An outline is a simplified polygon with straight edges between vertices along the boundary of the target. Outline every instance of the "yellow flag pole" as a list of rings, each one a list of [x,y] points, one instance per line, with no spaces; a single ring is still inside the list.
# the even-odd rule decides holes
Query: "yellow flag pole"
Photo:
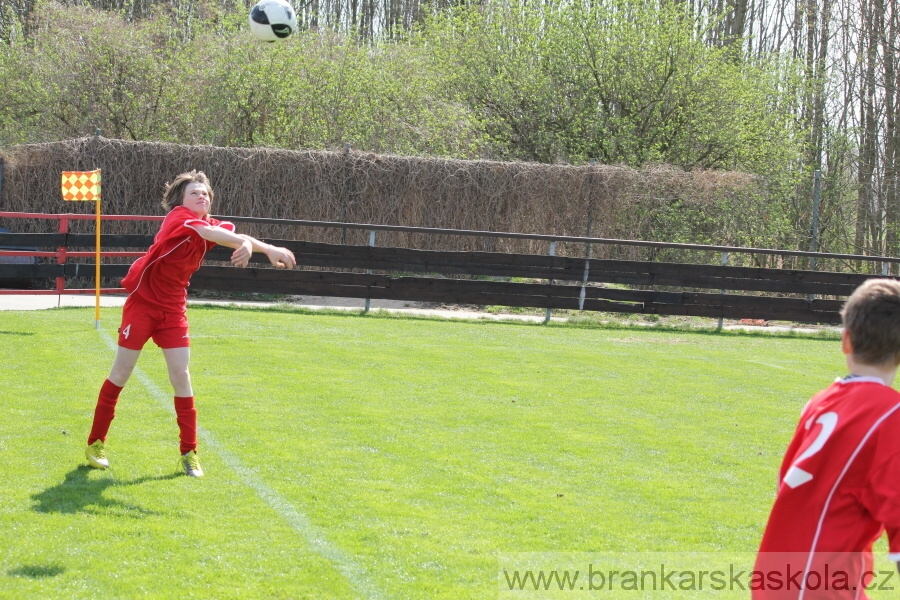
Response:
[[[68,201],[96,201],[95,249],[95,328],[100,330],[100,303],[101,279],[101,169],[96,169],[88,172],[80,171],[63,171],[61,178],[61,189],[63,200]]]
[[[101,200],[98,196],[96,203],[96,215],[95,238],[96,254],[95,263],[95,329],[100,330],[100,306],[101,268]]]

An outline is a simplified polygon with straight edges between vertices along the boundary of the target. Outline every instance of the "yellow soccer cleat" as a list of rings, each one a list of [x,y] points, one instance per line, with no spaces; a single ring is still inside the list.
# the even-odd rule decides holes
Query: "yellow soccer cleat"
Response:
[[[202,477],[204,474],[199,462],[196,451],[191,451],[180,457],[179,462],[187,475],[193,477]]]
[[[109,462],[105,454],[104,444],[101,440],[97,440],[92,444],[86,447],[85,454],[87,459],[91,467],[99,469],[109,469]]]

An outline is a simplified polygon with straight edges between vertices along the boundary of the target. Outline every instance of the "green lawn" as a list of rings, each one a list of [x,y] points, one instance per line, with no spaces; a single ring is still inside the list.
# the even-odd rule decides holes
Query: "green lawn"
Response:
[[[534,562],[579,568],[600,555],[652,563],[660,556],[695,554],[751,562],[772,499],[779,460],[805,401],[845,370],[837,339],[448,321],[191,307],[193,379],[201,426],[202,480],[176,475],[177,433],[162,353],[150,342],[121,399],[106,448],[113,468],[104,472],[87,469],[83,451],[97,392],[111,365],[118,310],[104,310],[101,332],[94,329],[92,309],[0,313],[0,456],[3,462],[0,496],[0,598],[198,597],[205,598],[447,598],[545,597],[502,590],[503,573]]]

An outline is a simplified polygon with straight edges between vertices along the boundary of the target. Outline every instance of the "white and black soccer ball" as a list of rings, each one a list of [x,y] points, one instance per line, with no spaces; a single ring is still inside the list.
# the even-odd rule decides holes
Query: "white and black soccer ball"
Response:
[[[292,6],[285,0],[261,0],[252,9],[249,16],[249,24],[251,32],[259,41],[272,42],[289,37],[297,30],[297,18],[296,13]]]

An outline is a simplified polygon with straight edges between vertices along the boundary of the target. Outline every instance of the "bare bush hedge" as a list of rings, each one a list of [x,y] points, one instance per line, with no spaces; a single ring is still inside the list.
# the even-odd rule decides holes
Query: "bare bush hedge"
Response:
[[[179,145],[88,137],[51,143],[15,146],[0,154],[5,162],[0,211],[92,214],[93,203],[63,203],[60,193],[60,171],[103,169],[103,213],[108,214],[163,214],[159,204],[165,182],[184,170],[205,170],[215,189],[214,214],[476,230],[485,230],[630,239],[659,239],[667,230],[659,215],[671,215],[675,205],[700,215],[720,211],[722,206],[752,206],[759,203],[760,186],[753,176],[734,172],[684,171],[660,166],[641,169],[601,165],[569,166],[517,162],[473,161],[390,156],[352,151],[296,151]],[[547,253],[547,242],[378,232],[378,246]],[[262,237],[365,244],[365,231],[241,226],[241,230]],[[718,243],[729,243],[725,214],[700,224],[697,236]],[[52,231],[56,224],[36,220],[12,224],[5,218],[2,225],[20,232]],[[105,232],[154,232],[156,224],[108,223]],[[594,256],[638,257],[638,249],[600,247],[593,251]],[[93,232],[92,222],[75,222],[72,231]],[[584,246],[558,249],[559,254],[584,253]]]

